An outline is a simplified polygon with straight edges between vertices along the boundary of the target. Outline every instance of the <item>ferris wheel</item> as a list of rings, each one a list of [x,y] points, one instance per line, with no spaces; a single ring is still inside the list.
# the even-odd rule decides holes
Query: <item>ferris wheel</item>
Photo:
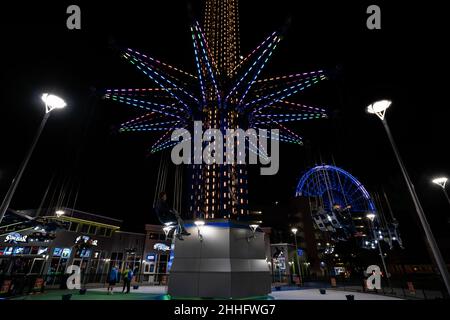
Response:
[[[362,247],[374,249],[378,241],[386,241],[392,249],[393,240],[402,243],[397,230],[398,225],[397,221],[388,222],[381,207],[377,209],[374,200],[361,182],[348,172],[338,167],[331,165],[321,165],[310,168],[300,179],[296,191],[296,197],[308,197],[312,217],[318,229],[331,235],[335,241],[345,241],[351,238],[358,238]],[[376,220],[371,222],[365,217],[369,214],[376,216]]]
[[[296,196],[318,197],[323,208],[331,211],[333,207],[338,206],[349,209],[353,212],[375,212],[376,210],[374,202],[366,189],[358,180],[345,170],[331,165],[321,165],[313,168],[306,172],[301,178],[298,184],[296,191]]]

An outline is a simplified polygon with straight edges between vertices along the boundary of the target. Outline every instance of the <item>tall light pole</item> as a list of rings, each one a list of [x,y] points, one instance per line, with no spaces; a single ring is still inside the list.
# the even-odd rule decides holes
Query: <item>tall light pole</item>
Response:
[[[449,204],[450,206],[450,199],[445,189],[448,178],[446,177],[439,177],[434,179],[433,178],[432,182],[440,186],[442,189]]]
[[[301,267],[300,267],[298,251],[297,236],[296,236],[298,229],[296,228],[292,228],[291,231],[294,235],[295,242],[296,254],[296,258],[298,269],[299,281],[301,285],[303,282],[301,271]]]
[[[1,223],[19,183],[35,147],[43,130],[52,110],[56,109],[60,109],[65,108],[66,104],[64,100],[52,94],[45,93],[42,95],[42,99],[45,105],[45,113],[40,125],[29,150],[25,158],[20,166],[18,171],[12,182],[2,203],[0,207],[0,223]]]
[[[376,241],[379,250],[379,254],[381,258],[384,270],[388,284],[392,292],[393,290],[390,279],[390,275],[388,272],[384,257],[384,255],[382,249],[381,244],[375,231],[374,222],[374,220],[376,216],[374,213],[368,213],[366,216],[370,222],[370,227],[371,227],[373,231],[374,241]]]
[[[439,249],[422,207],[415,191],[414,186],[409,176],[397,149],[397,147],[394,141],[385,117],[385,113],[387,109],[391,105],[391,101],[387,100],[381,100],[370,105],[366,108],[368,113],[376,114],[381,120],[386,131],[389,140],[400,167],[412,199],[418,216],[424,230],[428,244],[429,245],[436,263],[449,295],[450,295],[450,277],[445,262]]]

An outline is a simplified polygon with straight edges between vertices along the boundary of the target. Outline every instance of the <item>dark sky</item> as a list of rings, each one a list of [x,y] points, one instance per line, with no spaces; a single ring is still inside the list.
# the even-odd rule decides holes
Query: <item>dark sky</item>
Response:
[[[190,18],[187,0],[139,1],[130,0],[125,2],[95,1],[54,3],[43,1],[2,6],[0,22],[1,49],[0,54],[2,92],[0,99],[0,195],[4,195],[29,145],[43,115],[43,106],[39,98],[42,92],[51,91],[64,97],[70,105],[64,111],[53,112],[10,207],[18,209],[38,207],[51,180],[47,201],[57,202],[95,213],[124,219],[128,228],[140,231],[143,222],[152,221],[151,212],[159,155],[146,158],[146,151],[154,137],[146,134],[120,134],[116,132],[118,124],[139,114],[128,107],[99,100],[99,92],[106,87],[128,87],[151,86],[150,81],[119,57],[110,44],[133,47],[189,71],[195,71],[189,31]],[[246,1],[240,3],[241,54],[247,53],[272,31],[291,21],[285,38],[262,76],[322,69],[328,70],[331,79],[303,95],[297,96],[296,100],[326,107],[330,116],[327,120],[300,123],[296,127],[307,142],[305,147],[283,147],[281,151],[281,167],[278,175],[264,178],[253,173],[250,178],[250,196],[252,207],[292,198],[299,177],[307,168],[322,161],[330,162],[333,155],[337,165],[352,173],[372,192],[386,188],[404,232],[413,247],[419,230],[415,223],[415,215],[398,167],[380,121],[376,117],[365,114],[365,107],[374,100],[386,97],[394,101],[387,115],[393,133],[433,228],[440,235],[448,234],[450,210],[440,190],[428,181],[436,174],[450,174],[448,147],[449,130],[448,77],[449,72],[446,16],[440,5],[416,6],[406,1],[377,2],[382,8],[382,30],[372,31],[366,28],[366,7],[373,2],[358,1]],[[66,6],[79,3],[82,11],[82,31],[66,30]],[[201,19],[201,1],[192,1],[193,16]]]

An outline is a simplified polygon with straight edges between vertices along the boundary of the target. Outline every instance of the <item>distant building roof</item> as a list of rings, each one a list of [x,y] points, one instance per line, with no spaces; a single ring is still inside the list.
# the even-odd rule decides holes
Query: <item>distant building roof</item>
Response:
[[[34,218],[38,216],[52,216],[56,215],[56,210],[61,210],[65,212],[65,216],[79,219],[91,221],[99,223],[117,226],[122,226],[123,220],[113,218],[101,215],[91,213],[72,208],[65,207],[59,208],[44,208],[38,209],[18,210],[14,211],[17,216],[21,215],[30,219]]]

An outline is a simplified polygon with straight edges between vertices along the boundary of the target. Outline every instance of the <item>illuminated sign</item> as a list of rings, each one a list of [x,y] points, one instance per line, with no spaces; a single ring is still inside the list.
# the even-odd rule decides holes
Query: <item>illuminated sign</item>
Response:
[[[12,243],[23,242],[27,242],[27,235],[22,235],[18,233],[11,233],[7,235],[4,241],[5,242]]]
[[[69,248],[65,248],[62,250],[61,257],[64,258],[69,258],[71,254],[71,249]]]
[[[147,257],[147,259],[145,260],[150,261],[155,261],[156,255],[154,254],[148,254]]]
[[[85,249],[84,249],[80,252],[79,253],[79,257],[82,258],[89,258],[91,254],[91,250]]]
[[[60,257],[62,253],[62,248],[55,248],[53,252],[53,256],[56,257]]]
[[[156,250],[161,251],[170,251],[170,247],[167,245],[163,243],[157,243],[152,247]]]
[[[24,254],[24,247],[15,247],[13,251],[13,255],[17,255]]]

